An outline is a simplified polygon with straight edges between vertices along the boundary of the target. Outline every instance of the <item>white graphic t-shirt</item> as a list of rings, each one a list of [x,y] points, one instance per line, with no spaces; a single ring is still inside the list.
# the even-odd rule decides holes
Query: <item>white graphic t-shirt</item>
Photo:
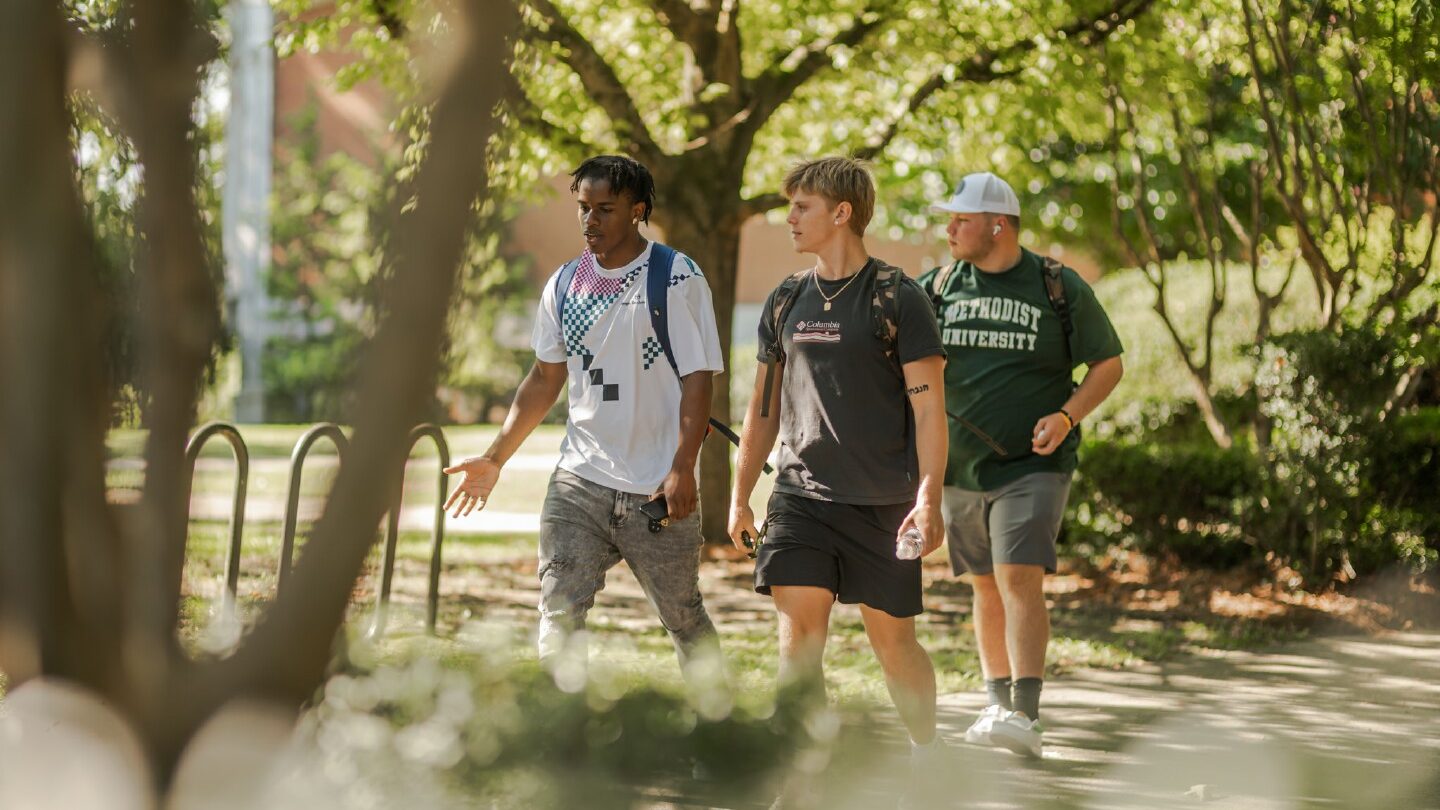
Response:
[[[539,361],[567,363],[569,415],[559,467],[592,482],[628,493],[653,494],[668,473],[679,443],[680,384],[655,334],[646,305],[646,277],[653,241],[628,265],[611,271],[600,267],[589,250],[583,254],[565,298],[563,317],[557,318],[555,289],[560,273],[559,268],[545,284],[531,343]],[[708,283],[694,262],[677,251],[672,265],[668,291],[668,323],[671,345],[680,376],[700,371],[723,372],[724,365]]]

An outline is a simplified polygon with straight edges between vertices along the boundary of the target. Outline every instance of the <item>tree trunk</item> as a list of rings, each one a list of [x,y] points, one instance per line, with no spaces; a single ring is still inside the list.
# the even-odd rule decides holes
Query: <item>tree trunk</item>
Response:
[[[0,133],[0,253],[0,525],[0,662],[12,687],[42,673],[86,681],[85,650],[75,648],[74,598],[66,576],[67,564],[62,545],[65,442],[83,407],[75,401],[74,358],[89,347],[77,342],[68,298],[84,285],[83,222],[73,184],[68,149],[61,18],[47,3],[8,3],[0,13],[0,109],[10,115]]]
[[[515,7],[500,0],[472,0],[468,49],[435,106],[429,151],[416,176],[417,207],[403,220],[386,252],[396,274],[386,286],[386,315],[367,355],[352,450],[295,572],[296,587],[276,600],[233,657],[190,662],[174,643],[176,628],[131,621],[146,606],[178,601],[162,592],[178,583],[135,539],[159,534],[136,506],[111,510],[104,498],[104,402],[98,359],[100,314],[91,235],[75,188],[66,101],[62,18],[49,2],[0,3],[0,111],[27,111],[0,131],[0,280],[0,530],[0,662],[11,688],[39,675],[55,675],[101,693],[132,727],[162,802],[183,749],[208,718],[234,697],[269,699],[292,711],[311,698],[324,679],[334,639],[390,489],[403,467],[406,434],[434,387],[447,305],[477,198],[487,187],[485,147],[499,120],[494,114],[506,74]],[[194,233],[176,222],[196,218],[193,165],[187,149],[188,105],[175,112],[174,89],[153,76],[128,86],[145,105],[170,113],[147,118],[145,197],[141,201],[146,274],[168,269],[145,300],[145,316],[183,333],[186,342],[203,338],[214,318],[213,303],[190,282],[205,264],[185,259]],[[161,431],[172,436],[163,459],[183,452],[194,400],[184,386],[171,384],[172,405],[154,410],[151,443]],[[153,352],[151,373],[171,377],[196,368],[190,344]],[[176,536],[183,541],[183,489],[146,469],[146,490],[165,488],[155,503],[175,502]],[[149,5],[145,25],[169,21],[169,10]]]
[[[1197,404],[1207,429],[1218,447],[1228,450],[1233,444],[1233,438],[1229,429],[1217,409],[1212,395],[1209,389],[1209,381],[1192,371],[1191,381]]]
[[[670,199],[665,209],[657,208],[656,221],[664,230],[668,243],[694,260],[707,278],[712,296],[720,342],[724,354],[727,373],[717,377],[713,391],[711,416],[727,423],[731,421],[730,392],[731,353],[741,220],[739,201],[718,204],[713,198],[686,200]],[[707,543],[729,543],[726,529],[731,482],[731,444],[718,434],[712,434],[702,447],[699,482],[702,533]],[[697,183],[694,189],[716,187]]]

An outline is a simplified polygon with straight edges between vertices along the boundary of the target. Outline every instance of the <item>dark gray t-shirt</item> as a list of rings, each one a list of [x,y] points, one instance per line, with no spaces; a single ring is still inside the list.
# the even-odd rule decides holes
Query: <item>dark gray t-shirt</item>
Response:
[[[871,258],[847,290],[839,292],[850,278],[834,281],[818,280],[820,289],[832,299],[832,309],[826,311],[812,271],[805,273],[781,331],[785,361],[781,408],[779,464],[775,491],[816,499],[858,505],[886,505],[913,501],[919,483],[913,420],[900,371],[885,355],[883,342],[876,337],[872,303],[878,259]],[[932,306],[920,286],[902,274],[898,281],[895,311],[897,325],[896,352],[901,364],[944,353]],[[760,363],[775,331],[771,322],[775,290],[766,300],[759,326]]]

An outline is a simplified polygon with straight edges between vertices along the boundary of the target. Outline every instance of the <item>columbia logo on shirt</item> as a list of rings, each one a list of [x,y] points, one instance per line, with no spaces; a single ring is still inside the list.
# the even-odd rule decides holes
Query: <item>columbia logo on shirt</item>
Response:
[[[792,341],[797,342],[838,343],[841,339],[839,322],[807,321],[802,320],[796,323],[792,336]]]

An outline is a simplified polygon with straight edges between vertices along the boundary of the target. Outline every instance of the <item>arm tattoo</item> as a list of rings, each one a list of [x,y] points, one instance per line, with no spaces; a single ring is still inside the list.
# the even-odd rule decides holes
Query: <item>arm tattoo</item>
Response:
[[[907,395],[914,396],[929,390],[929,384],[921,384],[921,385],[907,389]]]

